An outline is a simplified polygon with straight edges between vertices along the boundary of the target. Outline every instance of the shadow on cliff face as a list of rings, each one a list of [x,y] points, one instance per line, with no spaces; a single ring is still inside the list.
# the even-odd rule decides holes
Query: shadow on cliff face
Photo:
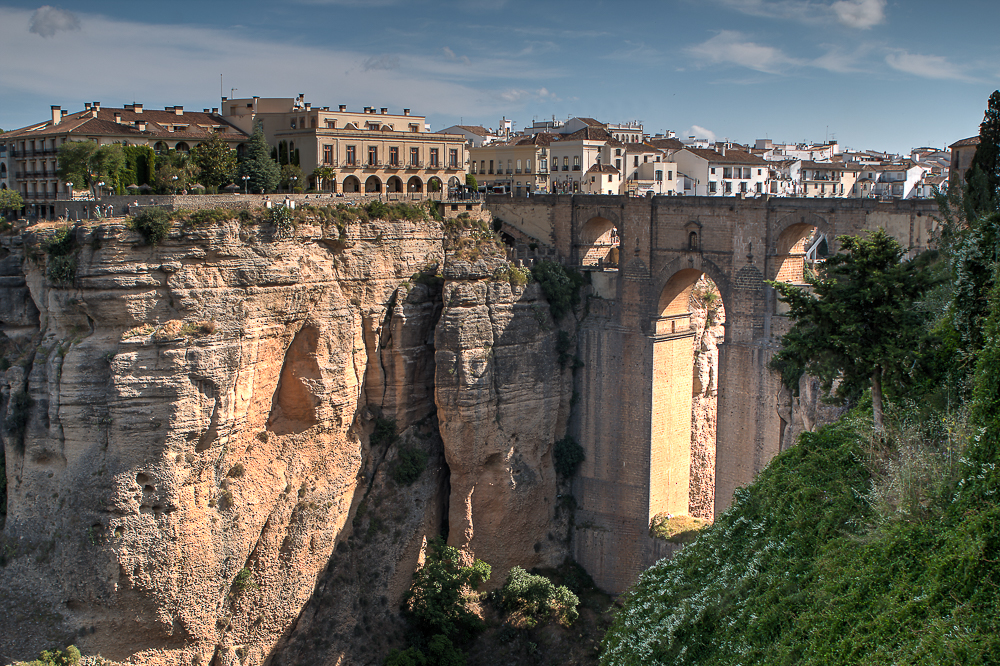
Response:
[[[267,429],[278,435],[298,434],[317,424],[316,408],[319,400],[310,385],[321,380],[321,373],[316,357],[319,338],[319,332],[314,326],[308,325],[300,329],[286,353],[279,380],[272,401],[272,407],[268,420]]]

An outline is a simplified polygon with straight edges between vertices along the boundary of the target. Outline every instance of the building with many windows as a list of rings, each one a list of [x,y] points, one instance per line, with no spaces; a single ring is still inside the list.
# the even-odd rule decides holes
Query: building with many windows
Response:
[[[755,196],[767,193],[771,165],[760,157],[745,151],[730,149],[723,143],[717,143],[716,149],[698,148],[685,148],[676,152],[673,156],[679,170],[681,181],[680,187],[683,194],[702,196]]]
[[[81,190],[83,185],[60,182],[57,173],[58,148],[67,141],[93,141],[100,145],[116,143],[151,147],[158,152],[173,150],[186,152],[217,133],[236,149],[248,139],[247,134],[222,118],[215,109],[198,112],[185,111],[181,106],[167,107],[163,110],[145,109],[142,104],[132,104],[119,108],[104,108],[99,102],[85,103],[83,111],[70,113],[59,106],[51,106],[51,117],[36,124],[0,135],[0,143],[7,155],[8,187],[19,191],[24,198],[27,211],[34,216],[52,218],[56,216],[55,199],[72,199],[74,187]]]
[[[464,185],[466,172],[466,140],[463,135],[429,132],[424,117],[412,115],[407,108],[400,114],[389,114],[387,108],[366,107],[360,112],[349,112],[343,104],[336,110],[313,106],[300,95],[295,98],[267,98],[223,99],[222,114],[225,119],[249,134],[260,123],[269,144],[300,167],[314,188],[319,180],[317,169],[330,168],[333,176],[323,179],[322,188],[344,193],[418,193],[439,191]]]

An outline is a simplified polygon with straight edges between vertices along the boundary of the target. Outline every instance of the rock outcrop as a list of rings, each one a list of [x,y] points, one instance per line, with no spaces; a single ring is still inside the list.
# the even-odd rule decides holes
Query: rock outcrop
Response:
[[[111,659],[155,663],[261,663],[299,614],[336,544],[345,534],[363,477],[371,401],[404,429],[432,412],[434,307],[398,289],[411,275],[444,260],[440,223],[374,222],[349,227],[346,240],[328,236],[319,226],[303,226],[290,236],[274,238],[268,228],[244,226],[234,221],[206,228],[178,229],[158,247],[140,246],[138,235],[113,222],[75,229],[76,278],[71,287],[51,284],[41,243],[52,230],[32,228],[21,247],[17,237],[6,239],[4,328],[21,354],[3,376],[6,415],[12,417],[22,391],[31,397],[22,436],[8,429],[4,436],[9,485],[0,594],[10,601],[0,612],[0,651],[24,658],[53,643],[70,642]],[[23,273],[19,280],[9,266],[23,251]],[[387,352],[389,338],[401,343]],[[423,528],[423,515],[410,527]]]
[[[514,564],[528,567],[562,562],[567,548],[555,517],[556,485],[551,446],[565,431],[572,394],[571,373],[557,364],[555,325],[537,285],[515,286],[492,277],[504,260],[497,252],[476,261],[456,261],[447,253],[446,226],[433,220],[350,223],[345,230],[308,224],[286,232],[233,221],[210,226],[178,226],[155,248],[117,221],[74,227],[70,244],[75,276],[55,271],[45,243],[57,230],[44,224],[2,239],[0,302],[8,368],[1,374],[8,509],[0,537],[0,656],[24,659],[56,644],[77,644],[85,653],[145,664],[377,663],[402,629],[397,610],[427,538],[444,532],[470,555],[489,560],[499,578]],[[395,474],[403,450],[421,450],[427,466],[415,481]]]
[[[556,480],[552,457],[553,443],[565,433],[572,394],[572,372],[560,367],[556,349],[557,331],[538,283],[523,286],[487,279],[492,270],[485,262],[472,266],[464,262],[450,265],[445,275],[444,310],[436,334],[436,399],[441,434],[450,471],[449,544],[489,561],[501,577],[514,565],[525,567],[558,565],[566,556],[565,538],[556,527]]]

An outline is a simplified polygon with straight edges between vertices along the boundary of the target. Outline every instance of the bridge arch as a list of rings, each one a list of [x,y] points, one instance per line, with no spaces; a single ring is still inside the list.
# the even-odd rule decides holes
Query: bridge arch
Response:
[[[619,253],[620,239],[618,227],[612,220],[601,216],[596,216],[589,219],[581,228],[578,242],[580,251],[580,266],[606,266],[617,267],[619,263]]]
[[[812,244],[816,243],[822,238],[827,238],[830,242],[831,226],[824,218],[811,213],[786,215],[776,223],[768,251],[770,261],[768,262],[767,279],[793,283],[803,283],[804,270],[806,255]]]
[[[659,513],[687,514],[709,519],[714,518],[717,415],[719,359],[718,344],[725,339],[726,301],[722,287],[711,276],[721,274],[713,263],[686,261],[679,258],[662,270],[653,290],[653,352],[651,397],[652,401],[649,514],[650,520]]]

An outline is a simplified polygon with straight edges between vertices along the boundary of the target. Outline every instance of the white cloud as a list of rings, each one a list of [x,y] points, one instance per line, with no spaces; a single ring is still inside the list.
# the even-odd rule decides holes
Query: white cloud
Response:
[[[400,64],[400,60],[398,56],[385,54],[380,56],[373,56],[365,60],[362,66],[364,71],[383,70],[391,70],[399,68]]]
[[[469,57],[464,55],[462,56],[457,56],[453,50],[448,47],[443,47],[442,50],[449,60],[454,61],[460,62],[467,65],[471,65],[471,61]]]
[[[710,130],[697,125],[692,125],[688,130],[686,136],[693,136],[693,137],[706,139],[712,142],[716,142],[716,134]]]
[[[46,5],[37,9],[31,17],[29,25],[29,32],[45,37],[51,37],[60,31],[72,31],[80,29],[80,22],[77,16],[70,12]]]
[[[860,29],[868,29],[883,22],[885,18],[884,10],[886,4],[885,0],[839,0],[831,6],[838,20],[845,26]]]
[[[950,80],[969,81],[973,80],[958,66],[950,62],[945,58],[940,56],[913,54],[903,51],[887,54],[885,60],[888,65],[896,70],[916,75],[924,78]]]
[[[559,97],[552,93],[547,88],[543,87],[538,89],[511,88],[497,92],[496,96],[498,99],[508,103],[520,103],[539,100],[556,101],[561,101]]]
[[[787,56],[779,49],[749,41],[740,32],[723,30],[715,36],[700,44],[687,48],[688,53],[708,64],[732,64],[767,73],[778,73],[790,66],[798,63]]]
[[[0,62],[17,62],[17,67],[0,67],[0,96],[8,100],[26,96],[41,96],[47,104],[61,104],[72,111],[80,109],[84,100],[102,100],[109,106],[142,101],[150,108],[179,104],[192,108],[217,106],[220,93],[219,73],[224,73],[224,96],[235,86],[243,96],[288,97],[304,91],[316,105],[368,105],[410,107],[418,114],[474,117],[506,112],[496,91],[499,81],[549,81],[566,75],[557,64],[540,65],[535,58],[489,57],[450,61],[440,54],[400,56],[263,40],[240,29],[223,30],[189,25],[157,25],[82,13],[78,15],[79,30],[59,32],[59,38],[38,49],[37,36],[25,30],[34,12],[0,5]],[[116,77],[80,76],[79,69],[66,65],[72,62],[115,63]],[[20,117],[9,117],[5,123],[26,125],[37,120],[42,109],[25,109]],[[292,67],[287,63],[309,63],[309,67]],[[15,54],[32,53],[31,58],[18,58]],[[542,98],[536,85],[535,99]]]
[[[858,29],[867,29],[884,22],[886,0],[838,0],[830,4],[808,0],[718,0],[722,5],[748,15],[766,18],[792,20],[804,23],[823,23],[835,20],[847,27]]]

